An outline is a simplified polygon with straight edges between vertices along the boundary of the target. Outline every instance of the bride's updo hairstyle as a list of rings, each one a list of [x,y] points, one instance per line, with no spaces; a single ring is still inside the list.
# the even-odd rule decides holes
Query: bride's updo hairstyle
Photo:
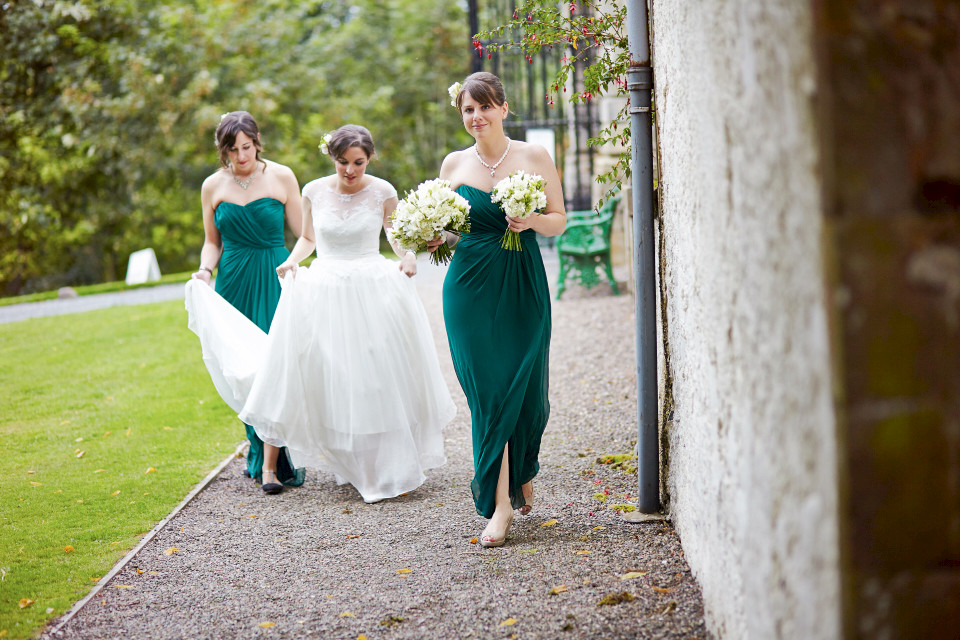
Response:
[[[259,128],[253,117],[247,111],[232,111],[223,116],[216,130],[215,137],[221,165],[226,168],[230,165],[228,151],[234,147],[238,133],[242,132],[251,139],[257,151],[256,158],[257,162],[262,161],[260,156],[262,149],[259,134]]]
[[[460,91],[456,97],[456,107],[460,112],[464,95],[468,93],[477,102],[481,105],[487,105],[499,107],[506,103],[505,93],[500,79],[494,74],[487,72],[477,72],[470,75],[465,79]]]
[[[351,124],[347,124],[332,132],[331,138],[327,144],[327,147],[330,157],[336,160],[344,156],[349,148],[354,147],[360,147],[364,152],[369,160],[375,153],[374,144],[370,132],[363,126]]]

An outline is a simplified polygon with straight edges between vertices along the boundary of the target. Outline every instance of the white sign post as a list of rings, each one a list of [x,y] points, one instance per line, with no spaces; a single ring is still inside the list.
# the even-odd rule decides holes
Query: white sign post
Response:
[[[127,285],[140,284],[159,280],[161,275],[155,253],[151,247],[134,252],[129,256],[128,267],[125,281]]]

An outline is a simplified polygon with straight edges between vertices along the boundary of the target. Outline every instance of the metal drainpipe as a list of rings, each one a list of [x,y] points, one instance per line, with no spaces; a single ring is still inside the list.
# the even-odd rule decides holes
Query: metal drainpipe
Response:
[[[651,100],[653,80],[648,33],[648,14],[646,0],[627,0],[628,43],[631,61],[627,72],[627,85],[630,100],[633,213],[637,362],[638,429],[638,509],[643,513],[656,513],[659,509],[658,393],[657,366],[655,274],[653,218],[652,135]]]

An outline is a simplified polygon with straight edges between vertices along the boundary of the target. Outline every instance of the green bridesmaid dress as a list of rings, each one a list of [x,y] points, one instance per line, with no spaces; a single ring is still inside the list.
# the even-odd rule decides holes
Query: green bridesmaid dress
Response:
[[[471,231],[460,239],[446,275],[443,290],[443,311],[453,363],[471,411],[475,475],[471,486],[478,514],[490,519],[494,511],[496,488],[505,444],[509,444],[509,494],[514,509],[524,505],[521,485],[531,480],[539,471],[538,456],[542,435],[549,416],[548,385],[548,365],[551,330],[551,306],[546,275],[534,231],[521,232],[522,251],[505,250],[499,245],[507,225],[500,204],[491,202],[491,193],[463,184],[456,191],[470,202]]]
[[[243,206],[228,202],[220,202],[215,211],[215,224],[221,235],[223,250],[220,258],[215,291],[264,331],[268,332],[280,297],[281,289],[275,268],[290,255],[284,245],[284,204],[272,198],[260,198]],[[250,443],[247,459],[247,470],[253,478],[260,479],[265,447],[252,426],[246,425],[246,433]],[[305,469],[294,469],[287,451],[283,448],[278,456],[277,471],[278,480],[288,486],[301,486],[305,478]]]

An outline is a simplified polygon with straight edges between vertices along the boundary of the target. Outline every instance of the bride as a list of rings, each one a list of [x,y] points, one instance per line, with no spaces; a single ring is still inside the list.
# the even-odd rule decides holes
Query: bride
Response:
[[[284,288],[268,335],[246,324],[208,287],[188,282],[187,305],[192,323],[219,327],[215,332],[192,327],[200,338],[208,368],[220,393],[267,444],[288,447],[294,464],[332,472],[340,483],[352,483],[367,503],[391,498],[419,487],[425,480],[424,471],[444,464],[442,429],[457,412],[442,377],[426,314],[411,279],[417,269],[415,254],[393,246],[401,262],[389,261],[379,253],[380,228],[390,230],[390,216],[399,202],[393,185],[365,172],[375,148],[367,128],[347,124],[326,137],[320,149],[334,160],[337,173],[310,182],[302,189],[303,221],[301,234],[289,257],[275,269]],[[308,267],[297,267],[315,248],[317,257]],[[224,323],[242,328],[236,331],[223,331]]]

